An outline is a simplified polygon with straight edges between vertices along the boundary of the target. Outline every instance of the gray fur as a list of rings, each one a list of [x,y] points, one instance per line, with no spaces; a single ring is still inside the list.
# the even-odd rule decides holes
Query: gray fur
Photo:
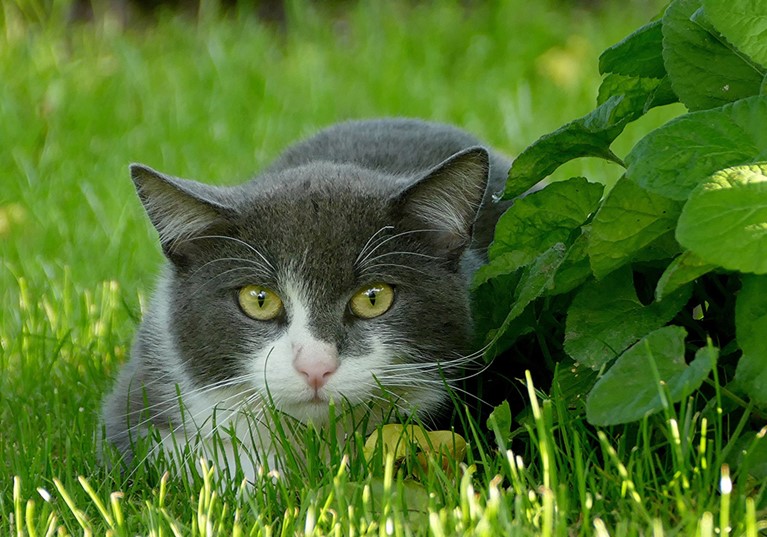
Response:
[[[131,354],[103,408],[108,439],[130,460],[135,439],[147,434],[149,423],[163,431],[178,429],[181,418],[178,398],[198,394],[223,399],[215,385],[255,397],[235,399],[239,410],[257,413],[264,396],[263,379],[252,373],[251,358],[284,336],[299,313],[286,303],[285,314],[273,321],[255,321],[245,316],[237,304],[237,290],[249,284],[264,285],[288,297],[297,284],[308,311],[308,329],[312,338],[335,345],[340,360],[339,375],[378,358],[366,358],[374,345],[386,350],[387,367],[411,364],[433,364],[433,368],[414,368],[410,382],[387,378],[384,370],[369,373],[424,418],[437,411],[446,394],[439,380],[470,351],[471,323],[467,287],[471,272],[483,258],[497,218],[505,207],[492,202],[490,196],[502,188],[510,161],[486,148],[473,136],[449,126],[405,118],[341,123],[287,149],[275,163],[253,181],[234,187],[213,187],[166,176],[140,165],[131,168],[138,194],[158,232],[169,262],[137,334]],[[366,321],[352,317],[346,303],[357,289],[372,282],[386,282],[396,287],[395,305],[383,315]],[[289,401],[291,394],[271,393],[277,407],[302,419],[322,422],[323,409],[303,410]],[[286,362],[279,374],[292,375],[288,357],[268,357]],[[343,389],[333,396],[347,396]]]

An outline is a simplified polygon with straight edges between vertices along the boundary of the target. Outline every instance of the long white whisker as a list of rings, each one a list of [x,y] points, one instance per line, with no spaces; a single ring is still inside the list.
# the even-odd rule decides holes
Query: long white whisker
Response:
[[[367,248],[370,246],[372,241],[381,233],[394,228],[395,227],[391,225],[387,225],[382,227],[373,234],[368,240],[363,247],[355,260],[354,265],[358,265],[362,256],[366,253]]]
[[[270,272],[269,267],[260,261],[250,259],[234,257],[223,257],[214,259],[205,263],[195,270],[190,276],[190,278],[194,277],[198,273],[205,268],[216,263],[229,261],[242,263],[260,269],[264,272]]]
[[[367,254],[356,266],[363,268],[368,258],[377,250],[385,244],[394,239],[408,235],[416,233],[431,232],[439,232],[439,229],[420,229],[416,230],[412,230],[398,233],[382,240],[371,249]]]
[[[424,275],[429,275],[425,271],[412,267],[405,265],[396,264],[390,263],[384,264],[367,265],[363,268],[363,272],[369,272],[376,268],[390,267],[394,267],[413,270],[414,271]]]
[[[242,240],[235,237],[220,235],[205,235],[203,236],[195,237],[189,240],[210,239],[218,239],[229,240],[244,246],[261,258],[267,266],[274,270],[274,267],[268,259],[257,249],[253,246]]]

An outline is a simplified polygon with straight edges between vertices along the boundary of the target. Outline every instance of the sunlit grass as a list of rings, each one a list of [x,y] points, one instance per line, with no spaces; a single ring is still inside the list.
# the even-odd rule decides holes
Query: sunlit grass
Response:
[[[279,472],[265,469],[253,485],[222,481],[220,471],[200,462],[193,480],[178,480],[150,462],[128,475],[104,465],[96,455],[102,432],[98,419],[99,402],[124,359],[144,301],[162,259],[127,175],[127,163],[138,160],[173,174],[218,183],[236,183],[262,168],[289,143],[329,123],[347,118],[392,115],[416,116],[459,124],[509,154],[594,107],[597,53],[655,15],[659,5],[618,3],[588,12],[557,2],[512,1],[465,6],[449,3],[359,3],[328,8],[292,3],[285,28],[268,27],[247,13],[223,16],[209,3],[199,19],[169,13],[125,27],[108,15],[88,24],[67,22],[67,3],[53,3],[52,13],[33,2],[3,3],[0,39],[0,260],[0,530],[3,534],[220,535],[424,534],[457,535],[728,534],[756,535],[766,530],[764,485],[731,463],[739,438],[725,442],[720,414],[698,415],[687,402],[635,427],[593,430],[557,396],[536,392],[528,378],[531,415],[514,422],[512,430],[494,431],[464,415],[469,451],[465,462],[446,469],[434,463],[425,471],[412,461],[396,462],[380,453],[367,462],[359,433],[341,447],[306,429],[301,442],[310,460],[331,462],[309,465],[288,462]],[[620,173],[616,167],[583,159],[559,172],[609,182]],[[642,131],[633,125],[615,145],[618,154],[632,146]],[[662,121],[664,111],[644,121]]]

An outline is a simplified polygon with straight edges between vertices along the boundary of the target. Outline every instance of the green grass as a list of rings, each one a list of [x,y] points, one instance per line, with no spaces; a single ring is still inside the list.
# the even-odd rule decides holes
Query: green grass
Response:
[[[323,453],[328,465],[289,463],[281,474],[264,475],[254,486],[243,488],[210,475],[188,482],[166,478],[150,464],[128,477],[104,468],[97,459],[99,402],[128,351],[132,334],[162,258],[127,175],[127,163],[140,161],[176,175],[229,184],[243,180],[270,162],[287,144],[327,124],[346,118],[397,115],[425,117],[461,125],[500,149],[514,155],[543,134],[594,108],[598,53],[658,13],[659,2],[614,3],[586,13],[563,2],[512,1],[465,6],[448,2],[339,4],[331,8],[292,3],[285,30],[266,26],[245,12],[224,17],[209,3],[197,18],[169,14],[125,28],[107,16],[87,24],[66,23],[67,3],[56,3],[47,11],[35,2],[3,3],[0,43],[0,347],[0,533],[42,535],[48,532],[174,535],[411,534],[459,535],[724,534],[755,535],[766,530],[764,484],[735,472],[733,492],[728,494],[723,465],[735,462],[737,436],[725,439],[723,417],[705,421],[688,401],[636,426],[596,430],[566,408],[558,394],[531,393],[531,416],[496,434],[483,423],[468,424],[470,448],[466,464],[445,470],[434,464],[425,472],[411,459],[396,465],[379,453],[369,465],[362,455],[359,435],[341,451],[310,430],[301,432],[309,461]],[[621,172],[616,166],[585,159],[562,168],[556,177],[579,175],[611,184]],[[661,123],[672,112],[656,111],[618,139],[615,153],[624,155],[650,123]]]

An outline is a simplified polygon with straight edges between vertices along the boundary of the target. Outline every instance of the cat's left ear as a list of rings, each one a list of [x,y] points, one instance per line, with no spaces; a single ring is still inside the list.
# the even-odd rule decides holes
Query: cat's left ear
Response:
[[[415,229],[428,230],[430,240],[444,256],[460,255],[471,242],[473,226],[487,186],[489,167],[489,154],[483,147],[473,147],[457,153],[438,165],[422,178],[399,195],[398,199],[406,225]]]

